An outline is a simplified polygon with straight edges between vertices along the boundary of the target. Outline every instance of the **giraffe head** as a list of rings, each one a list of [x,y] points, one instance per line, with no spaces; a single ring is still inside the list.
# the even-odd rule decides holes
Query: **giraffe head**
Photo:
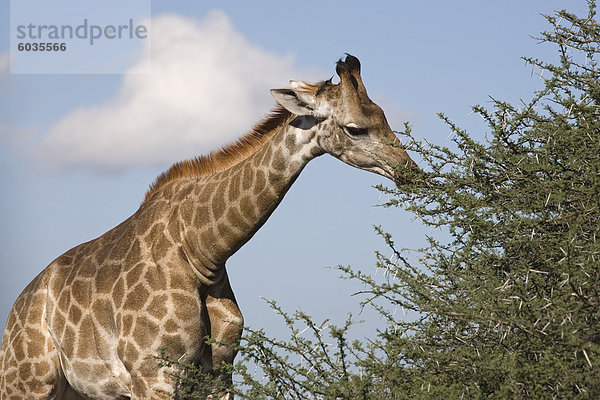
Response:
[[[388,124],[382,109],[369,98],[360,75],[360,62],[355,56],[347,55],[345,60],[339,60],[336,65],[336,71],[340,79],[339,84],[333,84],[330,80],[315,84],[296,81],[290,81],[290,89],[272,89],[271,93],[280,105],[299,117],[291,123],[302,129],[309,129],[315,132],[317,142],[323,151],[332,155],[352,166],[373,172],[391,179],[397,183],[404,181],[401,167],[412,167],[417,166],[400,145],[399,141]]]

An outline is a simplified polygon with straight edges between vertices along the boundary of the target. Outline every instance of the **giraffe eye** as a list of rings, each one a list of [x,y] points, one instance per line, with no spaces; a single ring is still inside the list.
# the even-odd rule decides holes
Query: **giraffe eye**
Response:
[[[360,128],[356,126],[344,126],[343,128],[346,133],[350,136],[355,137],[364,136],[368,134],[368,129],[366,128]]]

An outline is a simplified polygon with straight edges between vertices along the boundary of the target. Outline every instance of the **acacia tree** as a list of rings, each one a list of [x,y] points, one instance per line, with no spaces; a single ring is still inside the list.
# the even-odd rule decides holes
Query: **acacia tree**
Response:
[[[376,229],[394,253],[393,259],[377,253],[376,266],[387,271],[383,279],[346,267],[339,267],[344,277],[364,282],[363,305],[374,307],[387,323],[375,338],[350,342],[351,321],[340,327],[315,322],[301,311],[291,315],[270,303],[291,329],[287,340],[270,339],[263,331],[248,328],[240,346],[241,360],[236,367],[239,397],[251,399],[322,399],[537,398],[600,398],[600,68],[600,26],[596,19],[596,1],[589,1],[589,11],[582,17],[563,11],[545,17],[552,28],[538,39],[557,47],[559,63],[553,64],[532,58],[525,58],[543,77],[544,88],[534,93],[530,101],[516,105],[494,100],[491,109],[476,105],[473,110],[487,122],[486,140],[478,141],[443,115],[439,115],[452,132],[453,149],[412,139],[410,150],[423,158],[422,171],[415,172],[410,181],[398,189],[378,188],[392,197],[386,206],[402,205],[428,226],[441,227],[448,233],[442,238],[429,238],[427,247],[418,250],[419,260],[415,262],[380,228]],[[398,307],[413,311],[417,317],[407,321],[394,312]],[[411,137],[408,124],[403,133]]]

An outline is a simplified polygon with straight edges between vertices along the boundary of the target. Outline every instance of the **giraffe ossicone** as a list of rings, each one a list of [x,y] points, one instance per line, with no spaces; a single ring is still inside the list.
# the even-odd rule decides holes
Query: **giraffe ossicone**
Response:
[[[278,104],[274,111],[238,141],[210,155],[177,163],[156,179],[137,211],[121,224],[95,239],[75,247],[53,261],[24,289],[11,310],[0,348],[0,399],[169,399],[174,397],[174,381],[159,367],[155,357],[164,349],[167,356],[185,363],[195,363],[210,372],[220,363],[233,363],[235,352],[231,347],[215,343],[238,343],[242,331],[243,319],[230,286],[225,267],[226,260],[251,238],[266,221],[310,159],[328,153],[350,165],[399,181],[406,169],[416,165],[399,145],[389,145],[397,141],[381,109],[369,99],[360,75],[360,63],[355,57],[348,55],[335,66],[340,81],[336,85],[330,80],[314,84],[292,81],[289,88],[270,91]],[[231,385],[231,375],[213,372],[226,385]],[[230,399],[230,393],[218,393],[217,398]],[[216,342],[211,345],[205,342],[208,335]]]

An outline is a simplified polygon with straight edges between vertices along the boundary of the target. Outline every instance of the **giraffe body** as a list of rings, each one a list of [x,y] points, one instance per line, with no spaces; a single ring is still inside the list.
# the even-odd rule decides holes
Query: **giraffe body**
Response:
[[[227,346],[208,345],[203,338],[209,336],[217,342],[237,343],[241,334],[243,319],[230,286],[225,267],[226,260],[251,238],[264,223],[310,159],[327,152],[350,164],[396,179],[400,176],[386,163],[413,164],[404,150],[383,144],[383,138],[369,144],[371,155],[359,151],[365,140],[361,126],[356,116],[350,121],[341,121],[346,116],[327,117],[333,108],[358,109],[366,120],[385,120],[379,108],[368,100],[360,79],[360,63],[350,56],[338,63],[339,85],[324,82],[318,85],[291,83],[292,89],[272,91],[281,107],[254,130],[255,134],[211,156],[177,164],[156,181],[139,209],[127,220],[98,238],[73,248],[55,260],[26,287],[15,303],[9,317],[0,350],[0,399],[169,399],[174,397],[174,383],[166,372],[158,368],[156,357],[164,349],[169,357],[202,366],[208,372],[221,362],[232,363],[236,353]],[[393,141],[394,137],[386,122],[381,129],[386,140]],[[229,385],[232,376],[224,374],[218,377]],[[229,393],[219,393],[222,399],[230,398]]]

